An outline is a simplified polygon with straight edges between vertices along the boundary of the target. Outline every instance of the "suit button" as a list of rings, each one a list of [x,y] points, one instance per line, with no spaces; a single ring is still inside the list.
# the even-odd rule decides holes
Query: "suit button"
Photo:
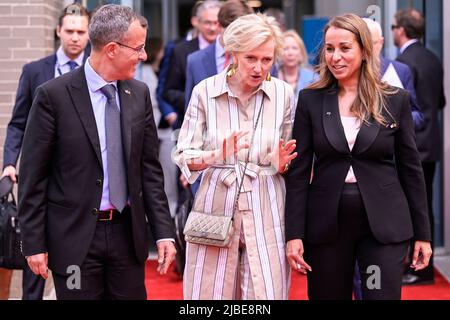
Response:
[[[352,160],[353,159],[352,155],[347,155],[347,160]]]
[[[97,208],[93,208],[91,212],[92,212],[93,215],[97,215],[99,211]]]
[[[96,182],[97,187],[98,186],[102,186],[102,179],[97,179]]]

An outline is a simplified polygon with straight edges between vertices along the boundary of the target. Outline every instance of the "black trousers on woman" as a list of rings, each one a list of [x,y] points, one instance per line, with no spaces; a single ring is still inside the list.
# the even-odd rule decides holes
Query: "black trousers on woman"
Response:
[[[338,237],[334,242],[323,244],[317,244],[305,243],[305,260],[312,267],[312,272],[308,272],[308,295],[310,300],[352,300],[353,275],[355,268],[355,263],[357,260],[361,272],[362,294],[363,300],[375,300],[380,299],[397,300],[401,299],[401,286],[404,263],[409,241],[390,244],[382,244],[375,239],[371,231],[362,199],[356,184],[346,184],[341,196],[338,214]],[[389,228],[389,221],[386,221],[386,227]]]

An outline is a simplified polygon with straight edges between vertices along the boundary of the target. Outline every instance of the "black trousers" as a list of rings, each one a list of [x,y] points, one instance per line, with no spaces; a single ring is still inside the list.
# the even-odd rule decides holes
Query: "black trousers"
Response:
[[[53,273],[56,293],[58,300],[146,300],[146,291],[144,283],[145,275],[145,265],[136,260],[131,231],[131,223],[130,214],[128,213],[121,218],[111,221],[98,221],[96,227],[95,234],[87,255],[80,268],[80,282],[78,287],[75,277],[76,272],[70,269],[70,273],[65,275]]]
[[[361,275],[362,299],[367,300],[387,299],[392,300],[397,300],[401,298],[401,286],[404,263],[409,241],[391,244],[382,244],[375,239],[371,231],[362,199],[356,184],[346,184],[340,200],[338,216],[338,237],[334,242],[323,244],[317,244],[305,243],[305,260],[312,267],[312,272],[308,272],[308,295],[310,300],[352,300],[353,277],[355,268],[355,262],[357,261]]]
[[[27,264],[26,265],[23,270],[22,283],[22,300],[42,300],[44,292],[45,286],[45,280],[39,275],[35,275]]]
[[[436,164],[435,162],[422,162],[422,166],[424,174],[427,195],[428,209],[428,215],[431,228],[431,234],[433,240],[434,238],[434,227],[433,202],[433,184],[435,172]],[[432,255],[429,262],[428,266],[422,270],[418,271],[414,271],[407,267],[406,272],[411,274],[416,275],[422,280],[434,280],[433,255]],[[414,249],[414,244],[415,243],[411,242],[410,253],[410,263],[412,260],[412,256]],[[434,250],[434,244],[432,240],[431,245]]]

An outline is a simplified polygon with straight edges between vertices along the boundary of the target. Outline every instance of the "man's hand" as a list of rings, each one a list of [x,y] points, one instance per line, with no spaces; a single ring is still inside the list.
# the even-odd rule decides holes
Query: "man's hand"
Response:
[[[179,180],[184,189],[188,189],[189,187],[189,183],[187,179],[185,178],[183,174],[180,174]]]
[[[14,183],[16,183],[16,168],[14,167],[15,166],[9,165],[5,167],[1,176],[1,178],[6,177],[4,176],[9,176]]]
[[[161,275],[166,274],[169,267],[172,262],[174,261],[175,257],[177,251],[176,250],[173,242],[169,240],[167,241],[160,241],[157,243],[158,257],[158,265],[157,270]]]
[[[172,112],[168,114],[165,118],[166,122],[167,121],[171,127],[173,126],[177,119],[177,114],[174,112]]]
[[[30,268],[33,272],[33,273],[37,275],[41,275],[44,279],[48,279],[48,253],[42,253],[38,254],[27,257],[27,261]]]
[[[430,258],[432,254],[432,250],[431,247],[430,242],[422,241],[415,241],[414,251],[412,261],[412,263],[410,267],[417,271],[421,270],[427,267],[429,263]]]

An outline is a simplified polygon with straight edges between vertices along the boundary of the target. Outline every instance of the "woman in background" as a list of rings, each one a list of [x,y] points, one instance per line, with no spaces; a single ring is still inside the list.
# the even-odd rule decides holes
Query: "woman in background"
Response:
[[[284,45],[283,52],[281,56],[281,63],[279,67],[277,76],[279,79],[289,83],[294,90],[295,97],[298,97],[299,92],[313,82],[317,77],[313,70],[308,67],[308,55],[303,41],[295,30],[289,30],[283,33],[283,41]]]

